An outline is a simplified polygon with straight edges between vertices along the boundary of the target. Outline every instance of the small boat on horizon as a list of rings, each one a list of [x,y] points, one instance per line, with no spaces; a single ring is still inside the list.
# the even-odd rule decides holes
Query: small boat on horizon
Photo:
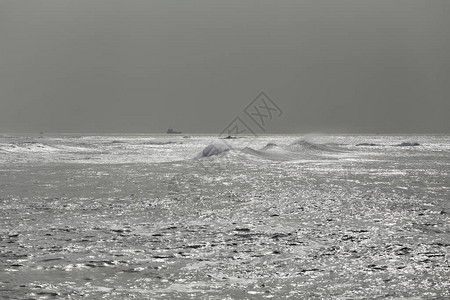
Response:
[[[179,131],[176,131],[170,128],[167,130],[167,134],[180,134],[183,132]]]

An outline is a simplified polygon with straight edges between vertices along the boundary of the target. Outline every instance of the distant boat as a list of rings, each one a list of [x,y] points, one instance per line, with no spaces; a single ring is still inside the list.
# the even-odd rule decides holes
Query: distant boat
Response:
[[[167,131],[167,134],[180,134],[183,132],[172,130],[174,129],[169,128]]]

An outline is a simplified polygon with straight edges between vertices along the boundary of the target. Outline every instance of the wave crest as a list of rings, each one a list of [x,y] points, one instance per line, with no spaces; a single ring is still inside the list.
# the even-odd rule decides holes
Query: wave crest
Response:
[[[204,148],[202,152],[201,152],[195,157],[197,158],[201,158],[213,156],[218,155],[220,154],[228,151],[231,150],[231,147],[224,143],[216,142],[217,143],[213,143]]]
[[[318,144],[304,140],[300,139],[290,144],[287,148],[292,151],[299,152],[344,152],[345,150],[341,148],[335,146],[331,146],[326,144]]]

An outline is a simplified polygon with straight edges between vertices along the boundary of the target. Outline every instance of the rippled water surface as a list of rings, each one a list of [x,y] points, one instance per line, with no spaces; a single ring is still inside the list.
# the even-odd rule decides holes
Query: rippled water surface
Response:
[[[346,299],[450,299],[450,136],[266,136],[219,141],[215,136],[62,136],[22,136],[2,135],[0,141],[0,299]],[[215,145],[226,143],[228,151],[207,158],[199,154],[211,143]]]

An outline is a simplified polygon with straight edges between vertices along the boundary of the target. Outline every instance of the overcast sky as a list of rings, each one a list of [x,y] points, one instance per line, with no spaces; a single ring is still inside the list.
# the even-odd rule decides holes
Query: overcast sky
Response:
[[[184,132],[201,133],[218,133],[236,116],[245,116],[243,109],[263,90],[278,104],[284,113],[266,125],[269,133],[345,132],[378,133],[450,133],[450,0],[279,0],[177,0],[36,0],[32,1],[0,0],[0,132],[165,132],[169,126]]]

